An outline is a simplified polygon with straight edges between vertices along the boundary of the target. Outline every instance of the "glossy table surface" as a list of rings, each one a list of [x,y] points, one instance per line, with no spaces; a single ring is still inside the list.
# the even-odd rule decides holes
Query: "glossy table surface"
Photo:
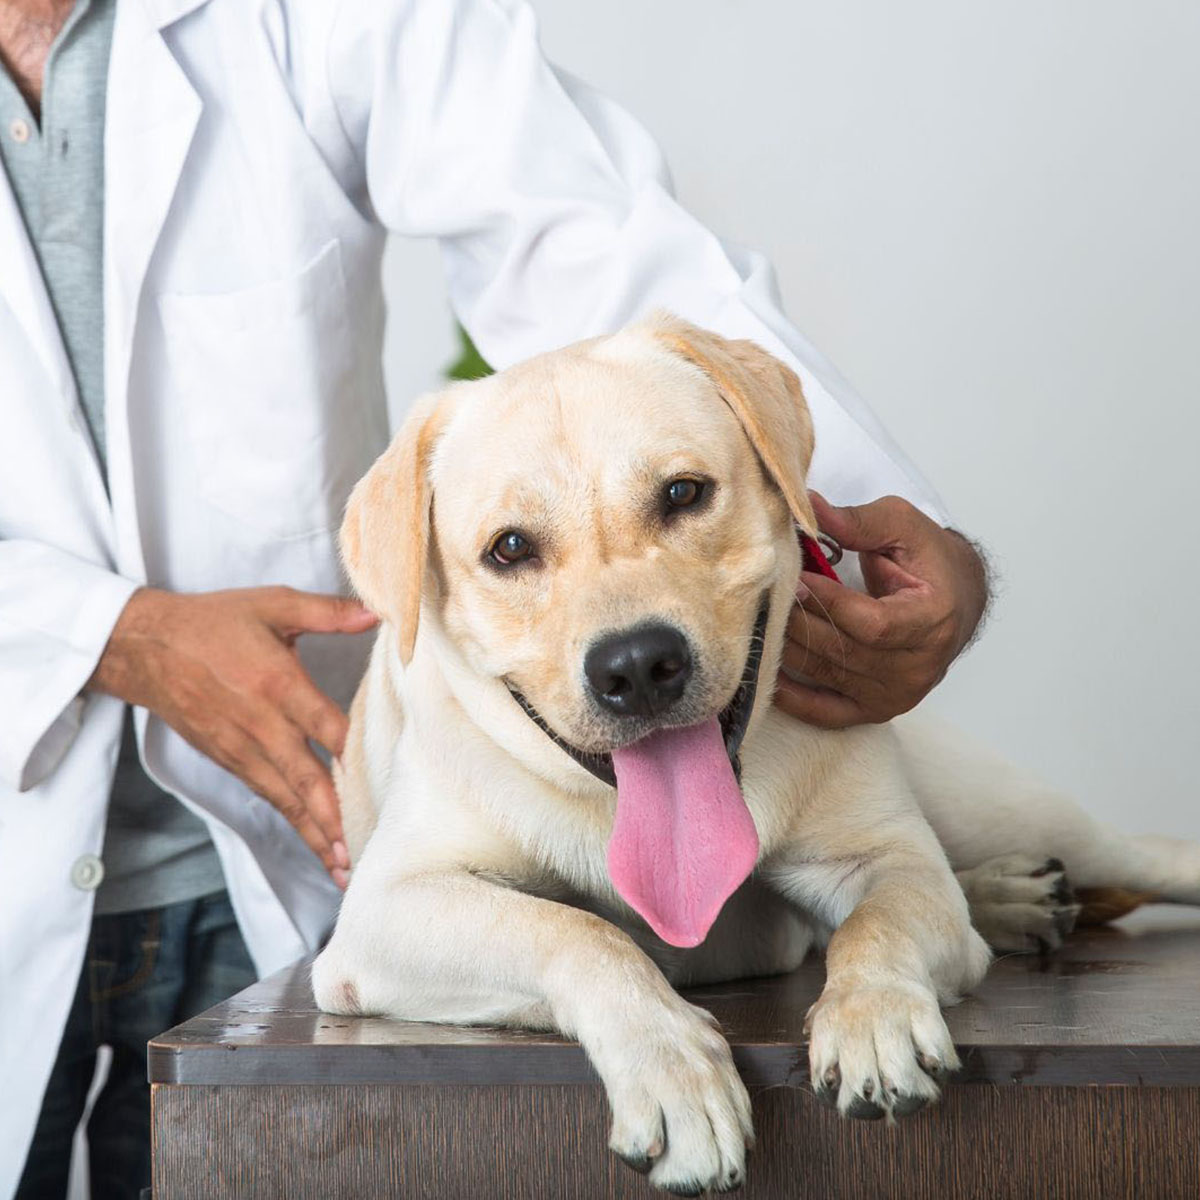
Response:
[[[1113,926],[1075,933],[1061,952],[1048,959],[1016,955],[998,959],[979,990],[947,1014],[965,1068],[959,1081],[998,1084],[1200,1086],[1200,910],[1156,906],[1141,910]],[[152,1084],[563,1084],[596,1082],[579,1045],[547,1034],[332,1016],[317,1011],[308,981],[308,962],[300,962],[153,1040],[148,1064]],[[824,964],[815,956],[794,974],[691,989],[685,994],[720,1018],[745,1081],[752,1086],[803,1086],[807,1079],[802,1029],[805,1012],[821,988]]]

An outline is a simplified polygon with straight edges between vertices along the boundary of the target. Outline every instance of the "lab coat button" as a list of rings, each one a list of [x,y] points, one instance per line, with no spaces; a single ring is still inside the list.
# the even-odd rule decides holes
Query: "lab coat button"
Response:
[[[27,142],[30,136],[30,128],[28,123],[22,118],[14,118],[9,125],[9,132],[12,140],[20,144]]]
[[[71,868],[71,881],[79,890],[90,891],[97,889],[104,877],[104,865],[98,857],[92,854],[84,854],[77,859]]]

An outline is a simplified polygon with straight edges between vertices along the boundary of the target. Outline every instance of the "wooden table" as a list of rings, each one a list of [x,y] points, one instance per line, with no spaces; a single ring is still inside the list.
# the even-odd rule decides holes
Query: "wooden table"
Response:
[[[815,1101],[807,1080],[800,1024],[823,979],[819,960],[792,975],[691,990],[688,995],[720,1017],[753,1097],[758,1143],[743,1197],[882,1198],[1076,1198],[1164,1200],[1200,1198],[1200,911],[1155,908],[1139,912],[1116,927],[1077,935],[1050,961],[1016,955],[998,961],[978,993],[948,1014],[965,1069],[939,1106],[894,1125],[842,1121]],[[284,1200],[394,1197],[553,1200],[660,1196],[606,1150],[607,1110],[603,1094],[578,1045],[544,1035],[326,1016],[315,1009],[302,962],[161,1036],[150,1044],[149,1072],[154,1094],[154,1200]]]

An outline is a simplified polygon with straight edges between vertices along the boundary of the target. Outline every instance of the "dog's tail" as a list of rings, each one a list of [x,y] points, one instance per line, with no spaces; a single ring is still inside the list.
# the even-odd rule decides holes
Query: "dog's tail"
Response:
[[[1080,905],[1080,910],[1075,922],[1077,928],[1105,924],[1124,916],[1147,903],[1153,902],[1159,898],[1150,893],[1137,892],[1121,888],[1080,888],[1075,891],[1076,898]]]

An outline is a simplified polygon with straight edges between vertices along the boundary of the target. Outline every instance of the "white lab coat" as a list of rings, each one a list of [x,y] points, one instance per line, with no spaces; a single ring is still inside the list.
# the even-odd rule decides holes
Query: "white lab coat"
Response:
[[[657,147],[623,110],[544,62],[530,9],[518,0],[118,0],[108,89],[104,282],[109,496],[105,492],[51,308],[13,196],[0,172],[0,1081],[0,1197],[16,1184],[78,973],[91,915],[94,855],[99,855],[123,709],[115,699],[80,693],[129,594],[143,582],[183,591],[277,583],[324,592],[343,591],[333,540],[347,490],[385,444],[380,263],[386,232],[440,239],[454,307],[488,359],[498,365],[617,326],[658,305],[730,335],[752,337],[802,370],[819,435],[813,477],[831,498],[854,503],[895,491],[941,518],[939,502],[860,402],[781,315],[766,262],[724,245],[676,204]],[[155,719],[138,712],[138,738],[147,769],[209,823],[236,911],[259,971],[271,971],[313,947],[331,919],[337,896],[316,861],[277,813]],[[364,659],[362,639],[311,639],[304,654],[320,685],[346,703]]]

